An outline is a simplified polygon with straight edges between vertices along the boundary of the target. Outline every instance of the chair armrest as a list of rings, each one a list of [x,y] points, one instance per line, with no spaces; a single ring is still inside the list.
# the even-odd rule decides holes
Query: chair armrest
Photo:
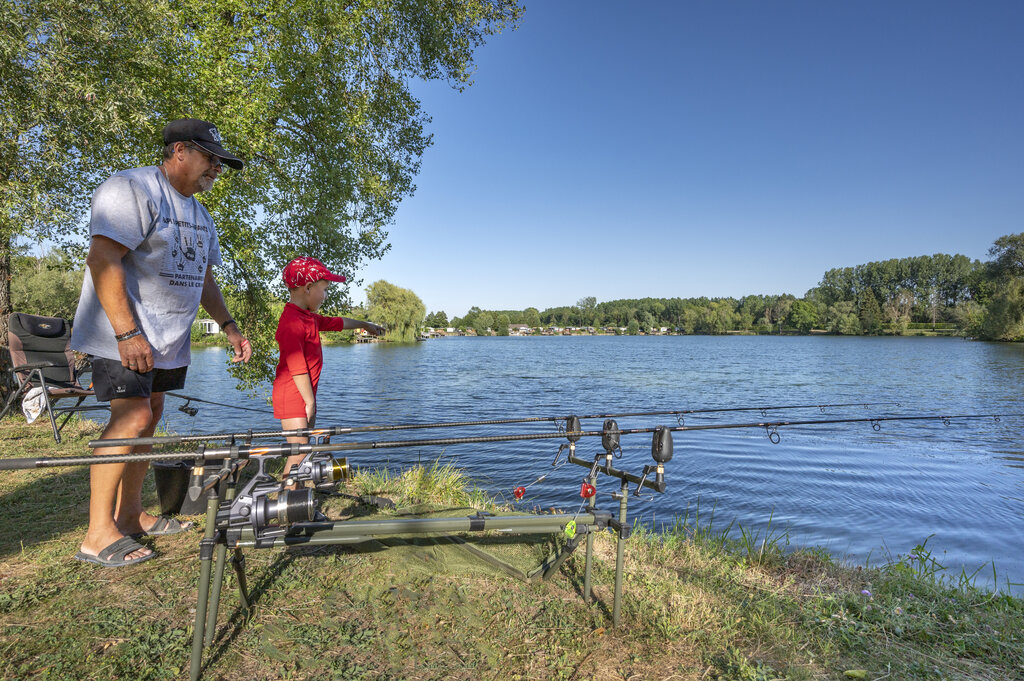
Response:
[[[9,371],[13,372],[17,372],[53,367],[61,366],[63,365],[48,361],[40,362],[22,365],[10,368]]]

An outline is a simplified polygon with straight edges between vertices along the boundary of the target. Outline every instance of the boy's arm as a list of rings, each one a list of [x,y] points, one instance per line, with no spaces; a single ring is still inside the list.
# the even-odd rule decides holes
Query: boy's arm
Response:
[[[383,326],[368,321],[364,321],[347,318],[341,318],[344,320],[345,328],[350,329],[361,328],[376,336],[383,334],[386,330]]]
[[[382,326],[371,322],[342,317],[323,317],[320,328],[321,331],[336,331],[357,329],[361,328],[366,330],[373,335],[382,335],[387,330]]]
[[[295,383],[299,393],[304,402],[305,406],[307,422],[311,423],[316,412],[315,398],[309,374],[305,373],[291,376]]]

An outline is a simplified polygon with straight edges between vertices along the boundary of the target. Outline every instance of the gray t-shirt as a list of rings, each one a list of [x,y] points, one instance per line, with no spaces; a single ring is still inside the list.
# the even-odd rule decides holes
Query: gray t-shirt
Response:
[[[153,348],[155,368],[170,369],[190,364],[190,331],[199,306],[207,267],[222,264],[217,237],[210,214],[195,198],[182,196],[166,179],[157,165],[117,172],[94,191],[89,233],[112,239],[130,249],[123,259],[129,303],[139,328]],[[73,326],[71,347],[84,353],[115,360],[120,358],[114,331],[97,297],[90,270],[86,268],[83,287]]]

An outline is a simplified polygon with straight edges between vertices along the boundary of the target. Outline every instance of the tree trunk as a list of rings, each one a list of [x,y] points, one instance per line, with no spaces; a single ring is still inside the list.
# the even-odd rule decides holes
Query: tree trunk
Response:
[[[7,397],[14,386],[10,370],[11,365],[8,347],[8,318],[12,311],[11,296],[11,236],[5,236],[0,242],[0,402],[6,402]]]
[[[0,346],[7,347],[8,343],[8,318],[12,311],[11,294],[11,281],[12,277],[11,264],[11,239],[8,235],[0,244]]]

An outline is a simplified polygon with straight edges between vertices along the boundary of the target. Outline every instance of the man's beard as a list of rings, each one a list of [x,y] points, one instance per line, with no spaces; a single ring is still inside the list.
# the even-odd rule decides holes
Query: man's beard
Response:
[[[196,183],[198,188],[197,193],[205,192],[211,190],[216,179],[208,176],[204,174],[198,178]]]

